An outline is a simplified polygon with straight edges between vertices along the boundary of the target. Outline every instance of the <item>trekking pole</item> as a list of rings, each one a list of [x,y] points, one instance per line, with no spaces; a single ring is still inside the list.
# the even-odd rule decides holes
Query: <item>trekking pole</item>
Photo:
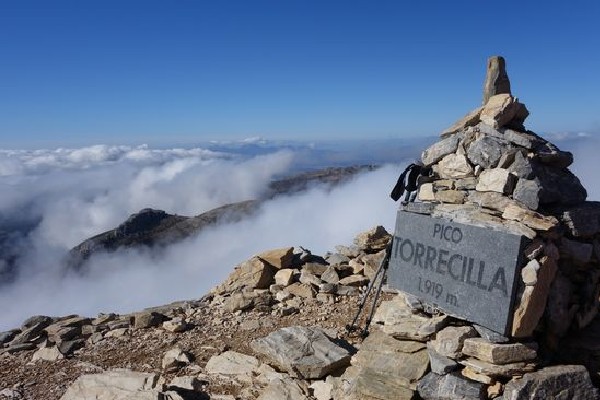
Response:
[[[370,282],[367,289],[364,294],[357,312],[350,325],[346,325],[346,331],[349,333],[358,330],[360,327],[356,325],[361,314],[367,302],[368,298],[376,283],[378,278],[380,278],[374,301],[367,319],[365,327],[361,332],[361,337],[366,337],[368,334],[368,328],[372,320],[378,298],[380,294],[381,290],[389,264],[389,259],[390,259],[393,240],[387,245],[385,254],[378,268]]]

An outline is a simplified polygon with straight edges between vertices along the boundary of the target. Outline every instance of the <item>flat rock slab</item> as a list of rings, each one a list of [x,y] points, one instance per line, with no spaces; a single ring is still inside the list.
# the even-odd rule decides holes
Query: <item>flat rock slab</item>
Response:
[[[588,400],[596,399],[600,398],[600,392],[593,385],[588,372],[585,367],[577,365],[557,366],[548,367],[536,372],[525,374],[522,378],[514,379],[505,385],[504,391],[503,400],[565,400],[569,399]]]
[[[533,343],[528,344],[520,343],[503,344],[490,342],[482,338],[469,338],[464,341],[462,352],[466,355],[472,356],[480,360],[499,365],[513,363],[528,361],[534,360],[537,356],[537,345]]]
[[[211,357],[206,365],[205,369],[208,374],[224,375],[226,376],[235,377],[239,380],[244,381],[251,381],[253,372],[256,371],[260,363],[255,357],[232,351],[225,351],[227,352]]]
[[[252,349],[257,353],[266,357],[269,363],[303,379],[318,379],[342,367],[349,365],[350,361],[350,352],[332,342],[320,328],[294,326],[280,329],[263,338],[255,340],[250,344]]]
[[[110,371],[100,374],[93,374],[83,375],[76,379],[60,400],[159,400],[164,398],[163,394],[157,389],[158,375],[150,373],[143,373],[124,370]]]

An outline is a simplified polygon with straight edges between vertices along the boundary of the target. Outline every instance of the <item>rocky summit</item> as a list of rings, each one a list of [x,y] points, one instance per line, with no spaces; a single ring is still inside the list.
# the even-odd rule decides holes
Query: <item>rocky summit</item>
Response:
[[[586,201],[586,191],[568,168],[574,157],[523,126],[530,111],[512,93],[504,59],[495,56],[489,60],[482,105],[441,133],[441,140],[422,152],[422,161],[432,172],[420,178],[417,201],[401,204],[400,210],[440,221],[457,222],[524,237],[510,305],[510,328],[501,334],[459,316],[446,314],[423,298],[384,284],[367,336],[347,329],[363,298],[375,301],[370,287],[379,283],[378,269],[384,264],[394,237],[379,225],[357,236],[352,244],[341,245],[320,256],[298,245],[266,250],[233,267],[229,277],[201,298],[142,310],[128,315],[102,314],[92,317],[73,315],[59,317],[33,316],[14,329],[0,334],[0,399],[83,399],[354,400],[599,399],[600,365],[600,203]],[[115,230],[111,236],[122,238],[183,223],[156,210],[145,210]]]

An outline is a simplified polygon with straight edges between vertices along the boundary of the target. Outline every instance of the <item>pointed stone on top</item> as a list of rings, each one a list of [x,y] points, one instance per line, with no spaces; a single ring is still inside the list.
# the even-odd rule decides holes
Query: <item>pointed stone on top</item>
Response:
[[[499,94],[511,94],[510,83],[505,67],[505,61],[503,57],[499,56],[493,56],[488,59],[486,77],[483,94],[483,105],[485,105],[492,96]]]

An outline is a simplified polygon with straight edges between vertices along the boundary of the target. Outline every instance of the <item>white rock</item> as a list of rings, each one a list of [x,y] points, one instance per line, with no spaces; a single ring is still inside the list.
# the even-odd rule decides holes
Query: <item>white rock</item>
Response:
[[[509,194],[513,191],[517,178],[506,169],[502,168],[494,168],[485,170],[480,174],[478,183],[475,190],[483,192],[490,191]]]
[[[208,362],[205,369],[208,374],[230,376],[228,377],[233,377],[240,381],[250,382],[252,380],[253,372],[259,367],[259,362],[255,357],[232,351],[227,351],[221,354],[213,356]]]
[[[45,361],[49,361],[53,362],[64,358],[64,355],[59,351],[57,347],[47,347],[41,348],[34,353],[32,357],[33,362],[40,360]]]

